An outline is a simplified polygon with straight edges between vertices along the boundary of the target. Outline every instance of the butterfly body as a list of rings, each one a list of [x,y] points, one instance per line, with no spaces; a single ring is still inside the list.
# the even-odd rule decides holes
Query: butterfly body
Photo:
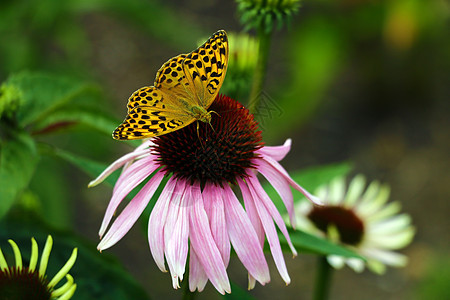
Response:
[[[193,106],[191,109],[192,114],[195,119],[206,123],[210,123],[211,119],[211,113],[202,107],[198,106]]]
[[[207,123],[211,122],[211,114],[208,110],[218,93],[225,77],[228,59],[228,42],[226,32],[221,30],[211,36],[202,46],[188,54],[182,54],[170,59],[162,66],[158,72],[153,86],[140,88],[131,95],[127,103],[128,113],[122,124],[117,127],[113,134],[113,139],[126,140],[148,138],[166,134],[182,128],[197,120]]]

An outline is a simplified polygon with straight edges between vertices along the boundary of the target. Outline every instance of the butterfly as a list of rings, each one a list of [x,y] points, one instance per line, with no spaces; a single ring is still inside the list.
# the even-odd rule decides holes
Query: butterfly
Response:
[[[134,92],[129,98],[127,106],[127,115],[123,123],[118,126],[113,133],[113,138],[117,140],[130,140],[154,137],[169,133],[180,129],[196,121],[210,123],[211,117],[211,112],[207,110],[215,99],[223,83],[228,63],[228,39],[225,30],[220,30],[215,33],[200,47],[188,54],[181,54],[168,60],[157,72],[154,86],[143,87]]]

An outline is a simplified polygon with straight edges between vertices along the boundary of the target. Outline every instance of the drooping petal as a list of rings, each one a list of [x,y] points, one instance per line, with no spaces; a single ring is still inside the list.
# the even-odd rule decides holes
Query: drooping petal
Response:
[[[282,233],[283,233],[294,256],[298,255],[291,241],[285,224],[282,217],[273,203],[267,194],[262,187],[257,178],[256,175],[251,173],[248,179],[249,186],[251,191],[253,190],[256,194],[252,195],[256,203],[262,202],[267,211],[273,219]]]
[[[295,224],[294,207],[293,196],[288,183],[275,169],[268,164],[265,160],[260,159],[256,161],[258,164],[257,169],[269,182],[276,190],[280,196],[288,212],[289,217],[292,227],[295,228],[296,222]]]
[[[255,288],[256,284],[256,279],[250,274],[248,274],[248,290],[251,290]]]
[[[134,198],[130,202],[125,208],[114,222],[109,230],[105,236],[98,245],[98,249],[101,251],[106,249],[110,247],[120,240],[129,230],[134,224],[139,217],[153,195],[160,183],[164,175],[162,172],[157,172],[144,186]]]
[[[360,174],[358,174],[351,181],[347,190],[347,193],[344,200],[344,205],[347,207],[353,207],[353,206],[360,198],[364,190],[365,186],[366,180],[364,176]]]
[[[362,196],[356,204],[355,207],[358,211],[364,212],[364,211],[367,206],[371,206],[371,204],[378,194],[380,189],[380,182],[376,180],[375,180],[371,182]]]
[[[201,264],[198,259],[197,255],[196,255],[194,250],[191,244],[189,256],[190,254],[189,267],[189,288],[191,292],[193,292],[197,289],[200,293],[204,288],[208,280],[208,278]]]
[[[388,219],[386,219],[381,222],[379,222],[371,224],[371,233],[373,233],[381,235],[387,235],[398,232],[398,231],[409,227],[412,221],[410,216],[406,214],[402,214],[394,216]]]
[[[190,186],[186,184],[185,186],[184,192],[174,196],[169,204],[169,208],[164,231],[165,254],[172,278],[173,286],[175,289],[180,287],[179,282],[183,280],[188,250],[189,224],[189,216],[191,195]]]
[[[288,284],[290,283],[290,278],[288,274],[286,266],[275,226],[273,220],[264,204],[259,201],[259,197],[257,193],[251,184],[249,184],[249,189],[252,195],[253,200],[262,224],[265,231],[269,246],[276,266],[280,274],[284,281]]]
[[[227,267],[229,262],[230,256],[231,247],[228,234],[225,218],[224,206],[221,194],[220,195],[221,188],[218,187],[211,183],[206,183],[203,191],[203,195],[205,210],[209,219],[210,226],[212,235],[221,254],[225,265]]]
[[[364,207],[359,207],[358,211],[362,214],[366,216],[372,216],[378,212],[378,211],[382,210],[386,202],[388,201],[390,193],[390,187],[387,185],[380,185],[380,187],[378,193],[377,193],[372,201],[364,205]]]
[[[287,139],[284,144],[285,145],[279,146],[265,146],[260,149],[256,150],[255,152],[263,155],[272,157],[273,159],[277,161],[281,161],[287,154],[290,150],[292,142],[291,139]]]
[[[258,239],[262,248],[264,247],[265,235],[264,229],[262,225],[251,194],[246,184],[241,178],[237,178],[237,181],[244,199],[245,210],[253,226],[258,237]],[[254,288],[256,284],[256,280],[249,272],[248,277],[248,291]],[[268,275],[268,283],[270,280],[270,272]]]
[[[327,194],[328,204],[335,205],[340,205],[345,195],[345,186],[346,188],[345,182],[345,178],[340,176],[335,178],[330,182],[330,183],[328,187],[329,191],[329,192],[328,196]]]
[[[123,156],[115,161],[109,166],[95,179],[88,184],[88,187],[92,187],[97,185],[101,183],[105,179],[116,170],[118,169],[127,163],[131,162],[138,157],[142,156],[143,155],[150,154],[149,150],[145,149],[141,149],[140,151],[135,151],[127,154]]]
[[[355,272],[360,273],[364,270],[364,267],[365,265],[363,260],[356,258],[349,258],[346,260],[346,264],[355,271]]]
[[[229,186],[224,184],[224,196],[225,214],[230,240],[237,255],[250,274],[263,285],[270,281],[270,277],[267,263],[265,259],[262,247],[254,228],[246,214],[244,209]]]
[[[155,205],[150,215],[148,226],[148,239],[151,253],[157,265],[162,272],[167,272],[164,262],[164,229],[166,222],[168,211],[169,205],[171,201],[172,197],[176,192],[176,188],[177,180],[171,177],[168,181]],[[183,187],[184,190],[184,184]]]
[[[129,177],[135,174],[137,170],[144,169],[152,169],[157,170],[158,166],[155,162],[153,156],[149,155],[149,156],[141,158],[141,159],[133,161],[129,161],[129,165],[126,170],[124,165],[124,167],[121,174],[115,184],[113,188],[113,194],[115,194],[116,193],[118,189],[122,189],[122,187],[123,183],[129,180]],[[131,167],[130,171],[127,169]]]
[[[237,181],[242,193],[246,212],[255,230],[259,241],[262,248],[264,245],[265,237],[265,233],[255,206],[253,198],[247,185],[241,178],[237,178]]]
[[[322,203],[320,199],[311,194],[306,190],[295,182],[289,175],[285,169],[275,160],[272,157],[268,156],[263,156],[262,159],[264,160],[279,173],[279,175],[283,176],[288,183],[294,188],[301,192],[304,196],[312,202],[317,205],[322,205]]]
[[[403,267],[407,265],[408,259],[405,255],[398,253],[390,251],[380,249],[370,248],[364,248],[360,250],[362,254],[373,259],[380,261],[385,264],[391,266],[399,267]]]
[[[341,269],[345,264],[345,258],[341,256],[335,255],[328,255],[327,258],[328,263],[336,269]]]
[[[116,209],[124,198],[130,192],[146,178],[158,168],[158,166],[152,163],[153,158],[145,158],[139,161],[138,161],[125,171],[121,176],[122,180],[120,178],[116,184],[115,191],[109,203],[99,231],[100,239],[102,237],[106,230]]]
[[[151,151],[150,147],[154,145],[154,142],[151,140],[153,139],[149,139],[145,141],[144,140],[142,144],[137,147],[136,148],[133,152],[140,152],[145,149],[146,150],[148,154],[144,154],[143,156],[139,156],[135,158],[138,159],[139,159],[145,156],[146,155],[151,155]],[[124,166],[122,170],[123,173],[133,162],[134,161],[132,161],[128,161]]]
[[[190,238],[191,244],[204,271],[215,288],[222,294],[231,292],[231,289],[226,270],[221,254],[215,242],[210,229],[208,218],[205,211],[202,196],[198,183],[190,188],[191,192],[191,202],[192,208],[190,216]]]
[[[412,227],[410,217],[407,215],[400,215],[394,218],[391,218],[392,222],[386,222],[386,224],[375,224],[368,228],[368,232],[365,239],[366,244],[371,247],[377,247],[381,249],[399,249],[404,247],[410,243],[415,235],[415,231]]]

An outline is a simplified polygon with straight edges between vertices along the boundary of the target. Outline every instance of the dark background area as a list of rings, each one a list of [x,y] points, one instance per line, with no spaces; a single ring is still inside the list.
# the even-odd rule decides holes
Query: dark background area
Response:
[[[442,0],[367,1],[363,0],[317,1],[302,1],[302,6],[290,25],[273,34],[264,94],[280,108],[280,114],[262,120],[265,140],[269,145],[282,144],[286,138],[293,138],[293,148],[282,164],[290,171],[334,162],[351,161],[354,167],[353,173],[363,172],[369,179],[377,179],[391,186],[391,199],[401,201],[404,212],[410,214],[417,232],[413,243],[401,252],[410,257],[408,267],[390,270],[383,277],[367,272],[356,274],[347,268],[334,274],[331,299],[436,299],[435,295],[442,296],[450,277],[449,230],[450,160],[450,116],[449,112],[450,76],[449,3]],[[0,6],[0,79],[5,80],[9,74],[23,70],[52,72],[93,82],[103,90],[105,107],[120,120],[124,117],[126,100],[133,91],[152,82],[157,71],[164,61],[178,54],[190,51],[219,28],[233,33],[242,31],[235,3],[215,0],[201,1],[44,1],[1,1]],[[87,190],[87,184],[91,178],[67,163],[42,159],[39,172],[31,185],[40,201],[44,217],[55,226],[71,228],[95,243],[98,239],[97,232],[111,193],[111,188],[105,185]],[[181,293],[172,289],[170,276],[159,271],[153,262],[143,230],[137,225],[115,246],[107,251],[117,255],[126,268],[141,284],[152,298],[181,298]],[[301,254],[295,259],[285,255],[292,282],[287,288],[271,263],[272,282],[264,287],[258,286],[250,293],[259,299],[307,299],[311,297],[315,273],[315,257]],[[65,136],[56,134],[46,138],[81,155],[109,163],[131,149],[127,144],[114,141],[108,136],[84,129]],[[248,276],[239,261],[233,257],[229,270],[229,278],[245,289]],[[204,293],[198,294],[198,299],[220,298],[218,294],[209,283]],[[245,104],[247,99],[237,99]]]

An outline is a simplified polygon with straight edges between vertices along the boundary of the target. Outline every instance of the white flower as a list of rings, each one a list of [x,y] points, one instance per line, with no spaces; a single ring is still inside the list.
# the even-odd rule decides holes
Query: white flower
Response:
[[[324,206],[315,206],[308,201],[298,202],[295,206],[295,212],[300,229],[326,237],[347,247],[366,258],[366,262],[357,258],[347,258],[335,255],[329,255],[326,260],[335,268],[341,268],[346,264],[357,272],[363,272],[365,265],[375,273],[381,274],[385,272],[386,266],[397,267],[404,267],[407,263],[407,256],[391,251],[406,247],[412,240],[415,230],[411,223],[411,217],[406,214],[399,214],[401,207],[398,201],[387,203],[391,188],[376,181],[371,182],[365,190],[365,179],[363,175],[356,175],[349,184],[347,191],[344,177],[337,177],[327,185],[320,186],[315,194],[323,201]]]

